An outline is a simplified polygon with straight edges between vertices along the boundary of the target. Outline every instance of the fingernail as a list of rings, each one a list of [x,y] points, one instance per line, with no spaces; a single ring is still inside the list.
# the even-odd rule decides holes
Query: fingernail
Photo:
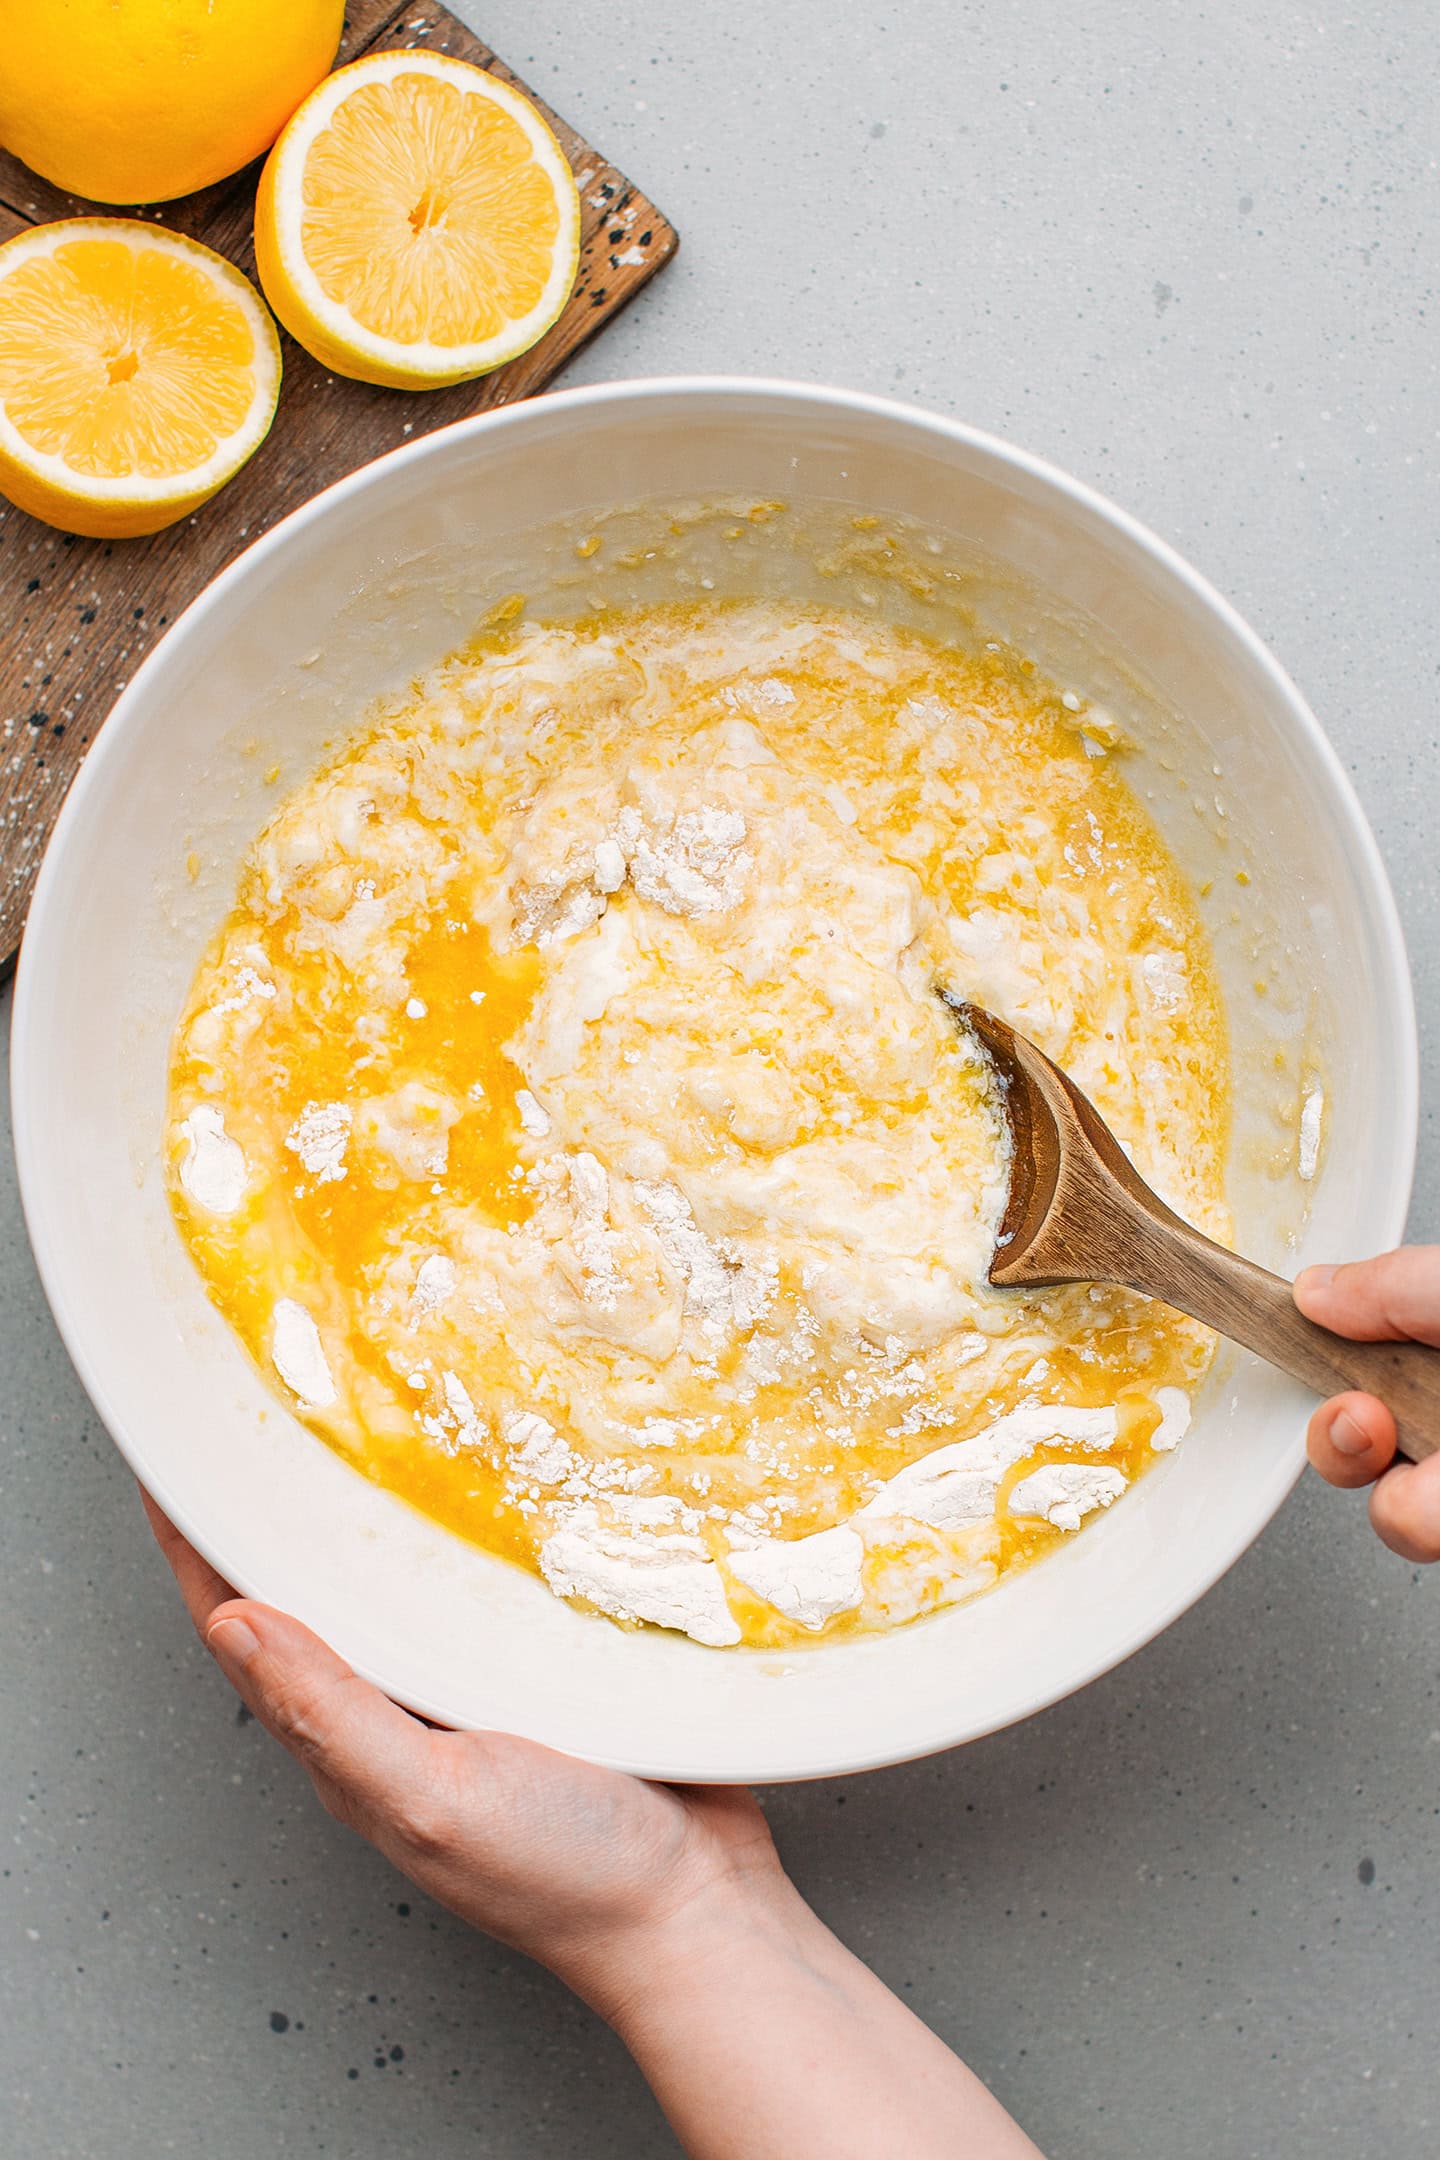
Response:
[[[206,1645],[221,1662],[243,1668],[253,1659],[260,1647],[257,1636],[245,1621],[237,1617],[225,1617],[215,1622],[206,1633]]]
[[[1338,1272],[1338,1263],[1324,1263],[1310,1266],[1301,1271],[1301,1279],[1307,1288],[1315,1288],[1327,1286],[1332,1282]]]
[[[1369,1436],[1355,1419],[1347,1412],[1342,1410],[1337,1413],[1329,1426],[1329,1439],[1337,1451],[1348,1456],[1358,1456],[1368,1452],[1371,1444]]]

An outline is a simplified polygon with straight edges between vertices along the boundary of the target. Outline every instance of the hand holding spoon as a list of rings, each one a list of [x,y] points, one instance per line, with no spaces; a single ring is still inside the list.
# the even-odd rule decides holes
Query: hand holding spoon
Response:
[[[988,1276],[993,1285],[1043,1287],[1081,1281],[1113,1282],[1168,1304],[1235,1340],[1326,1396],[1354,1388],[1379,1397],[1394,1414],[1400,1452],[1417,1462],[1440,1450],[1440,1351],[1414,1342],[1358,1342],[1332,1333],[1299,1313],[1288,1282],[1208,1239],[1176,1215],[1142,1180],[1091,1103],[1041,1051],[998,1018],[941,990],[939,994],[961,1024],[975,1035],[997,1071],[1013,1142],[1010,1190]]]

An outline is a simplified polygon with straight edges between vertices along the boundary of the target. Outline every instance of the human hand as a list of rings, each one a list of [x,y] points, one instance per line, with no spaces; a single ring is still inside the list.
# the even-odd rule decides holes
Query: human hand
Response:
[[[301,1622],[255,1601],[239,1599],[143,1492],[147,1514],[201,1639],[251,1711],[305,1768],[328,1812],[372,1843],[419,1887],[466,1921],[543,1962],[611,2020],[620,2015],[665,1936],[697,1924],[703,1912],[790,1895],[762,1811],[744,1789],[668,1787],[644,1783],[505,1734],[439,1730],[410,1715],[357,1675]]]
[[[867,2160],[878,2150],[905,2151],[908,2160],[1037,2160],[1035,2148],[976,2077],[827,1930],[785,1877],[759,1805],[742,1789],[665,1787],[607,1771],[509,1735],[438,1730],[398,1708],[293,1617],[237,1597],[143,1493],[149,1518],[202,1640],[249,1708],[307,1770],[326,1809],[369,1840],[422,1889],[472,1924],[544,1962],[618,2029],[693,2160]]]
[[[1440,1559],[1440,1455],[1419,1464],[1395,1463],[1396,1429],[1391,1413],[1376,1397],[1352,1390],[1326,1401],[1310,1419],[1307,1443],[1311,1463],[1327,1482],[1345,1489],[1373,1485],[1369,1506],[1371,1522],[1385,1544],[1408,1561],[1429,1562]],[[1359,1263],[1304,1269],[1294,1285],[1295,1303],[1307,1317],[1340,1334],[1364,1341],[1409,1339],[1440,1347],[1440,1245],[1405,1247]]]

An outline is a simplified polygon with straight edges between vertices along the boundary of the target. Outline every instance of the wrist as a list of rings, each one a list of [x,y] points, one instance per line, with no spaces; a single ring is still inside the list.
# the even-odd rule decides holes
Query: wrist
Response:
[[[670,2015],[681,2013],[696,1992],[712,1991],[725,1973],[757,1968],[771,1958],[800,1956],[811,1939],[831,1939],[775,1860],[770,1865],[718,1874],[613,1926],[565,1961],[558,1974],[637,2052],[643,2034]]]

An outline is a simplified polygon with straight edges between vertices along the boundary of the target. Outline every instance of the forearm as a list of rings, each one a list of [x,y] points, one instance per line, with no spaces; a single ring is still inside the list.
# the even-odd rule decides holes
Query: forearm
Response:
[[[544,1960],[617,2028],[652,2085],[693,2160],[871,2160],[894,2152],[910,2160],[1035,2160],[1035,2150],[981,2085],[813,1916],[783,1874],[761,1811],[743,1789],[682,1791],[642,1783],[501,1734],[433,1731],[368,1684],[296,1619],[231,1595],[229,1588],[154,1507],[153,1521],[202,1636],[252,1712],[305,1764],[324,1803],[434,1896],[470,1922]]]
[[[724,1889],[619,1955],[618,1971],[596,1976],[584,1991],[626,2041],[692,2160],[874,2160],[878,2153],[903,2153],[907,2160],[1036,2160],[1036,2149],[974,2074],[824,1927],[782,1876],[764,1891]]]

